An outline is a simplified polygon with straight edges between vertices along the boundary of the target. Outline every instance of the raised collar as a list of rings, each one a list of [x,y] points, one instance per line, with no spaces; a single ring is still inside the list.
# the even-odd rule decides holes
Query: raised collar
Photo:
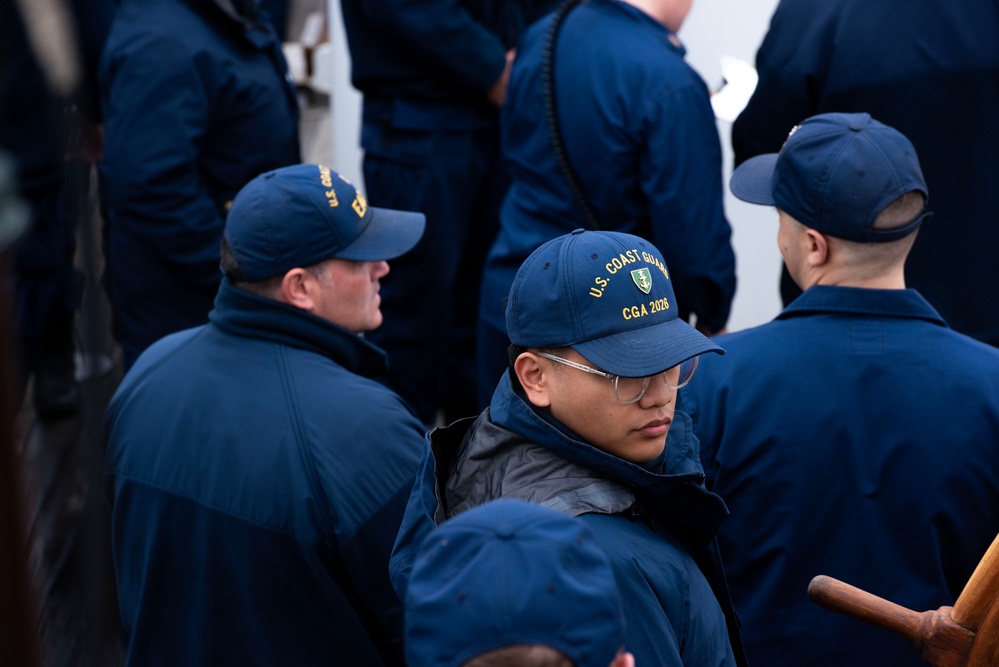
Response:
[[[592,470],[602,476],[634,488],[658,513],[661,508],[666,522],[712,537],[729,513],[721,498],[703,488],[704,474],[700,463],[696,437],[692,433],[690,418],[683,412],[677,411],[668,436],[664,473],[656,473],[595,448],[575,437],[563,426],[543,417],[522,397],[514,391],[508,374],[504,374],[490,403],[490,418],[493,423],[515,433],[563,458]]]
[[[775,319],[788,319],[798,316],[822,313],[831,313],[854,314],[907,319],[920,319],[946,328],[946,323],[939,314],[916,290],[910,289],[891,290],[817,285],[807,290],[784,309]]]
[[[330,359],[352,372],[367,377],[373,377],[387,371],[387,356],[384,351],[350,331],[285,303],[259,296],[233,286],[224,276],[215,301],[215,308],[208,314],[211,324],[234,336],[270,341],[314,352]]]

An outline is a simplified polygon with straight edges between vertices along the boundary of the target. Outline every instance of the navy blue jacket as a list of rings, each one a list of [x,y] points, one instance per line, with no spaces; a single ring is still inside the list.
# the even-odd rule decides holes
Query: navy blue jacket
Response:
[[[551,417],[533,409],[522,396],[514,392],[508,375],[504,375],[488,409],[476,419],[467,419],[429,433],[430,448],[426,452],[392,558],[392,580],[402,597],[417,550],[428,532],[452,515],[499,497],[510,497],[537,503],[581,518],[594,532],[613,564],[623,599],[627,625],[626,648],[635,655],[637,665],[744,665],[744,659],[738,627],[718,558],[714,534],[727,514],[723,501],[705,489],[689,417],[676,412],[659,472],[625,461],[582,442]]]
[[[737,164],[754,155],[779,150],[792,127],[811,115],[829,112],[865,112],[905,134],[916,148],[929,190],[929,206],[935,216],[923,225],[906,264],[906,283],[924,295],[954,329],[999,346],[999,265],[992,250],[999,244],[999,118],[999,4],[990,1],[940,2],[933,0],[782,0],[756,58],[760,82],[750,102],[733,126],[732,139]]]
[[[224,280],[208,325],[171,335],[148,349],[131,369],[113,399],[106,415],[106,494],[112,507],[114,560],[128,665],[368,665],[401,664],[402,607],[388,579],[388,560],[424,447],[423,428],[399,397],[368,377],[384,370],[385,354],[358,336],[296,308],[239,290]]]
[[[512,48],[523,29],[554,4],[552,0],[341,0],[343,18],[351,52],[353,85],[368,97],[401,97],[412,101],[468,104],[480,108],[487,117],[495,117],[495,110],[486,99],[486,93],[499,78],[505,66],[505,53]]]
[[[297,101],[278,42],[268,22],[253,23],[223,9],[228,0],[124,0],[118,9],[103,55],[100,80],[106,127],[105,158],[102,166],[108,219],[107,280],[118,332],[129,363],[140,350],[167,333],[204,323],[219,285],[219,243],[228,206],[241,187],[258,173],[299,162]]]
[[[692,311],[713,331],[726,323],[735,289],[734,255],[723,207],[720,144],[705,82],[683,61],[684,50],[676,36],[649,15],[618,0],[588,0],[570,12],[559,34],[555,74],[558,114],[569,160],[605,229],[634,233],[650,239],[662,252],[674,278],[683,316]],[[520,41],[501,118],[504,153],[513,182],[501,209],[500,231],[486,262],[479,317],[497,331],[505,331],[504,303],[517,268],[542,242],[587,225],[557,164],[546,123],[540,63],[551,16],[530,27]]]
[[[816,286],[809,289],[769,324],[717,338],[727,352],[724,359],[704,354],[693,382],[680,392],[693,421],[710,488],[724,498],[732,513],[718,535],[751,664],[779,667],[866,665],[918,666],[926,664],[907,640],[819,607],[804,594],[811,578],[824,573],[919,612],[952,604],[999,530],[999,351],[947,328],[935,310],[915,291]]]

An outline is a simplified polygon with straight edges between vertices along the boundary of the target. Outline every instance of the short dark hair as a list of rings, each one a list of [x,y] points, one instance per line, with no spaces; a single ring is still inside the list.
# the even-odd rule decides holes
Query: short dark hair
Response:
[[[227,276],[234,286],[245,291],[268,298],[274,298],[281,285],[284,276],[280,275],[256,281],[249,281],[244,278],[240,264],[224,236],[223,236],[220,243],[220,263],[223,273]]]
[[[564,356],[565,352],[572,348],[569,346],[559,346],[539,348],[530,348],[512,344],[507,348],[508,366],[512,369],[517,358],[524,352],[533,351],[550,354],[557,356]]]
[[[886,206],[877,217],[872,225],[874,229],[890,229],[905,226],[924,213],[926,197],[920,190],[912,190],[901,195]]]

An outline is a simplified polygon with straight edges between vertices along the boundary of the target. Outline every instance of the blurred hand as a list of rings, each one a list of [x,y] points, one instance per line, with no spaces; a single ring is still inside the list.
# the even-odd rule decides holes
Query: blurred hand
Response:
[[[491,103],[500,108],[504,104],[509,82],[510,73],[516,50],[512,49],[506,52],[506,62],[503,70],[499,78],[493,85],[487,93],[487,97]]]

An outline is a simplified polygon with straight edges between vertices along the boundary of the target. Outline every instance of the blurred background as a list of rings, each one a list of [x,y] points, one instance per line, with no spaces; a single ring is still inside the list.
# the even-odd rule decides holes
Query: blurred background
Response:
[[[0,156],[0,299],[3,313],[18,313],[0,319],[0,629],[3,665],[118,665],[117,614],[109,541],[109,517],[100,482],[103,452],[99,436],[101,415],[121,377],[121,355],[111,336],[109,308],[99,282],[102,270],[102,225],[95,166],[100,150],[99,120],[89,79],[100,45],[102,11],[111,11],[111,0],[95,4],[53,0],[1,0],[0,7],[0,121],[0,145],[23,156],[53,152],[51,142],[62,155],[60,209],[65,215],[42,246],[56,249],[70,285],[75,316],[61,327],[60,339],[44,331],[25,333],[18,323],[41,297],[36,292],[24,298],[24,258],[32,209],[44,196],[17,186],[11,155]],[[326,163],[358,183],[363,182],[359,145],[360,96],[349,84],[349,61],[338,3],[332,0],[288,0],[279,19],[285,54],[300,98],[302,161]],[[687,58],[713,91],[723,87],[722,59],[728,56],[751,64],[777,2],[773,0],[696,0],[680,35],[687,49]],[[776,212],[740,202],[728,195],[725,202],[736,250],[738,285],[728,330],[733,331],[766,322],[779,312],[780,257],[776,247]],[[716,121],[724,153],[726,183],[731,169],[730,118]],[[47,346],[63,351],[61,366],[46,369],[31,361],[36,356],[45,359]],[[53,175],[40,170],[36,191],[51,194]]]

